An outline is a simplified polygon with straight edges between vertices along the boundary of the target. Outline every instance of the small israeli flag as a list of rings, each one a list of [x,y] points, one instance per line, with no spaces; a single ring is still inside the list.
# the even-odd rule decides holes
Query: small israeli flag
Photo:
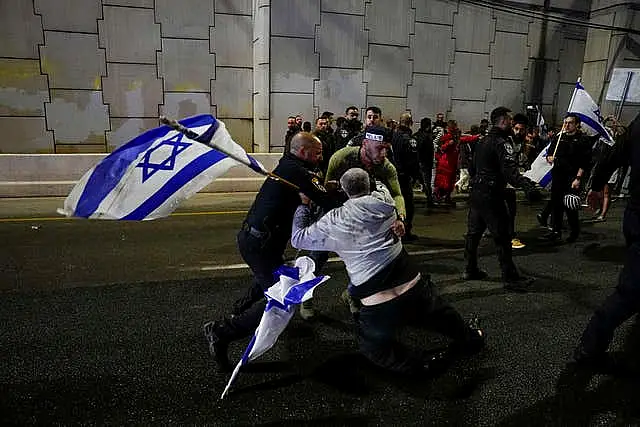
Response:
[[[63,208],[57,211],[64,215],[95,219],[148,220],[165,217],[175,210],[179,205],[232,167],[242,164],[212,147],[218,147],[225,152],[245,161],[255,171],[264,171],[263,167],[232,139],[222,122],[210,115],[200,115],[179,121],[183,125],[200,136],[194,140],[168,126],[162,126],[143,133],[111,153],[82,177],[65,200]]]
[[[259,357],[273,347],[277,340],[288,324],[295,312],[295,308],[304,301],[312,298],[314,289],[331,277],[329,276],[314,276],[315,262],[307,256],[296,258],[294,267],[283,265],[273,274],[279,277],[279,281],[265,291],[265,295],[267,299],[267,304],[259,325],[242,357],[236,366],[226,387],[221,396],[221,400],[226,395],[242,366]]]

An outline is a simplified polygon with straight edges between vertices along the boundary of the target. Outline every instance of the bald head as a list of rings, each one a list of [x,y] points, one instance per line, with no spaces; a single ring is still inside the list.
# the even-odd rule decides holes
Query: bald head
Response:
[[[309,132],[299,132],[292,138],[290,146],[290,153],[302,160],[306,161],[315,165],[319,164],[322,159],[322,144],[320,140]]]
[[[404,112],[400,117],[399,123],[401,126],[410,127],[413,125],[412,115],[408,112]]]

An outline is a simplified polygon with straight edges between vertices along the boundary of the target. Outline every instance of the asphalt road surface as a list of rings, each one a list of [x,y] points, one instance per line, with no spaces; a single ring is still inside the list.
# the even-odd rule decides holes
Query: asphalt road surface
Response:
[[[640,423],[639,379],[632,371],[614,375],[588,374],[574,371],[569,356],[592,312],[614,286],[624,255],[621,225],[622,201],[616,203],[606,223],[590,223],[588,212],[583,212],[583,234],[576,244],[551,245],[537,240],[545,231],[536,225],[535,214],[540,207],[519,203],[518,230],[527,247],[516,252],[516,264],[538,280],[528,294],[509,293],[502,288],[492,242],[484,241],[480,263],[491,275],[488,281],[461,282],[466,208],[437,209],[428,216],[419,204],[415,230],[421,240],[407,246],[447,299],[467,318],[477,314],[488,337],[486,350],[478,356],[455,362],[447,372],[430,380],[400,377],[373,370],[357,353],[353,321],[338,297],[347,282],[343,264],[331,261],[325,271],[333,277],[315,292],[319,318],[309,323],[296,316],[273,349],[243,371],[226,399],[218,399],[229,376],[216,370],[202,334],[203,322],[226,314],[231,303],[244,293],[251,277],[235,248],[235,236],[252,196],[242,195],[207,198],[201,195],[170,218],[144,223],[104,222],[53,218],[59,199],[0,200],[0,325],[0,425],[58,424],[111,425],[322,425],[636,425]],[[640,360],[640,327],[631,321],[617,332],[613,350],[627,356],[631,362]],[[409,329],[404,339],[423,348],[439,348],[447,343],[439,336]],[[249,340],[232,344],[230,358],[237,361]]]

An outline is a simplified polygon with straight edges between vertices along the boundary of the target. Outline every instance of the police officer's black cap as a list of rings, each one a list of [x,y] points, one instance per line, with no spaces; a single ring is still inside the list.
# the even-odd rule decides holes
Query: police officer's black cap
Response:
[[[383,142],[391,142],[391,134],[390,130],[384,127],[380,126],[367,126],[365,129],[365,133],[364,138],[374,141]]]

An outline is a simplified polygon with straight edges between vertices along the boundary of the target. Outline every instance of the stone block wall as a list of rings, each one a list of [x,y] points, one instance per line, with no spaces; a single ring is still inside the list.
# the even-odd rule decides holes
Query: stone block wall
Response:
[[[156,126],[158,114],[180,117],[211,112],[224,120],[235,139],[250,152],[282,151],[287,115],[301,114],[310,122],[327,109],[339,117],[347,106],[380,105],[386,118],[397,119],[402,112],[411,111],[416,121],[442,111],[466,128],[486,117],[493,108],[501,104],[520,112],[528,102],[542,104],[546,122],[557,122],[567,108],[576,78],[580,75],[591,95],[602,100],[613,66],[640,67],[640,36],[608,30],[592,29],[544,18],[542,6],[547,5],[550,16],[639,29],[640,17],[636,3],[623,0],[512,0],[498,2],[491,8],[466,0],[170,0],[4,0],[0,2],[0,132],[0,153],[109,152],[145,129]],[[610,113],[616,105],[603,101],[603,112]],[[625,119],[636,111],[633,105],[625,109]]]
[[[185,2],[170,0],[3,0],[0,4],[0,100],[0,153],[101,153],[111,151],[146,129],[156,126],[159,114],[181,117],[203,113],[214,113],[223,119],[237,141],[249,151],[253,151],[253,29],[251,0],[189,0]]]

